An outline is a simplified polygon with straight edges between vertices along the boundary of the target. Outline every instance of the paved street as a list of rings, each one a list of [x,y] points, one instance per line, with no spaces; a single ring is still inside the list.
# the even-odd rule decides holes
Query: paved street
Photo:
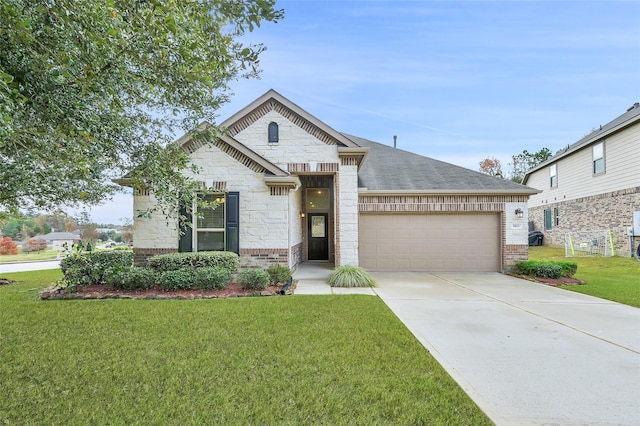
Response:
[[[60,260],[55,260],[53,261],[42,261],[30,262],[8,263],[0,263],[0,274],[4,273],[19,272],[39,270],[56,269],[60,267]]]

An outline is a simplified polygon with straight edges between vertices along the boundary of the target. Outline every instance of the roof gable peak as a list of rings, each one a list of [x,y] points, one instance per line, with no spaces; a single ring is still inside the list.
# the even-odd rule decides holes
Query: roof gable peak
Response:
[[[274,111],[278,113],[308,133],[324,143],[328,145],[335,145],[347,147],[358,147],[355,143],[280,94],[271,88],[270,90],[220,124],[220,127],[226,130],[227,134],[233,137],[247,128],[269,112]]]

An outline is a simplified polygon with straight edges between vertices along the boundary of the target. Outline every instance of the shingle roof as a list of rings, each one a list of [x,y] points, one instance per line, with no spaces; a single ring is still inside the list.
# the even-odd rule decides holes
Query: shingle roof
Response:
[[[640,103],[636,102],[624,113],[608,123],[595,130],[556,154],[544,162],[533,168],[527,172],[524,178],[524,182],[526,182],[531,173],[547,166],[563,157],[567,156],[592,144],[635,123],[640,121]]]
[[[80,238],[78,235],[67,232],[52,232],[42,236],[40,237],[43,238],[47,240],[79,240]]]
[[[540,191],[513,182],[474,171],[458,166],[361,138],[349,135],[344,135],[360,146],[369,148],[369,152],[358,173],[358,187],[373,191],[402,191],[431,192],[508,193],[533,194]]]

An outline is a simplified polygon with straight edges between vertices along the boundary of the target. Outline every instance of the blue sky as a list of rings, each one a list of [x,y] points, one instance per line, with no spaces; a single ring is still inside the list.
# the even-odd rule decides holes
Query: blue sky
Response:
[[[481,159],[495,155],[506,170],[513,154],[547,147],[554,152],[618,116],[640,98],[640,1],[326,1],[278,1],[277,7],[285,9],[285,18],[277,24],[265,24],[246,37],[247,41],[266,44],[267,50],[261,58],[261,80],[240,80],[231,84],[235,96],[220,111],[220,122],[272,88],[336,130],[391,145],[396,134],[399,148],[476,170]],[[132,197],[124,195],[90,211],[94,221],[119,223],[122,216],[132,217]]]

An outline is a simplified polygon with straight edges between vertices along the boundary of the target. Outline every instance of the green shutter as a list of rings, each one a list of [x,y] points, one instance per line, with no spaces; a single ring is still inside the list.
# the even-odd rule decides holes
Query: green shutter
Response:
[[[544,210],[544,215],[545,215],[544,219],[545,223],[545,230],[552,230],[553,226],[552,217],[552,211],[550,210]]]
[[[226,196],[226,251],[235,252],[233,253],[239,254],[239,223],[240,219],[239,210],[239,192],[229,192]]]

